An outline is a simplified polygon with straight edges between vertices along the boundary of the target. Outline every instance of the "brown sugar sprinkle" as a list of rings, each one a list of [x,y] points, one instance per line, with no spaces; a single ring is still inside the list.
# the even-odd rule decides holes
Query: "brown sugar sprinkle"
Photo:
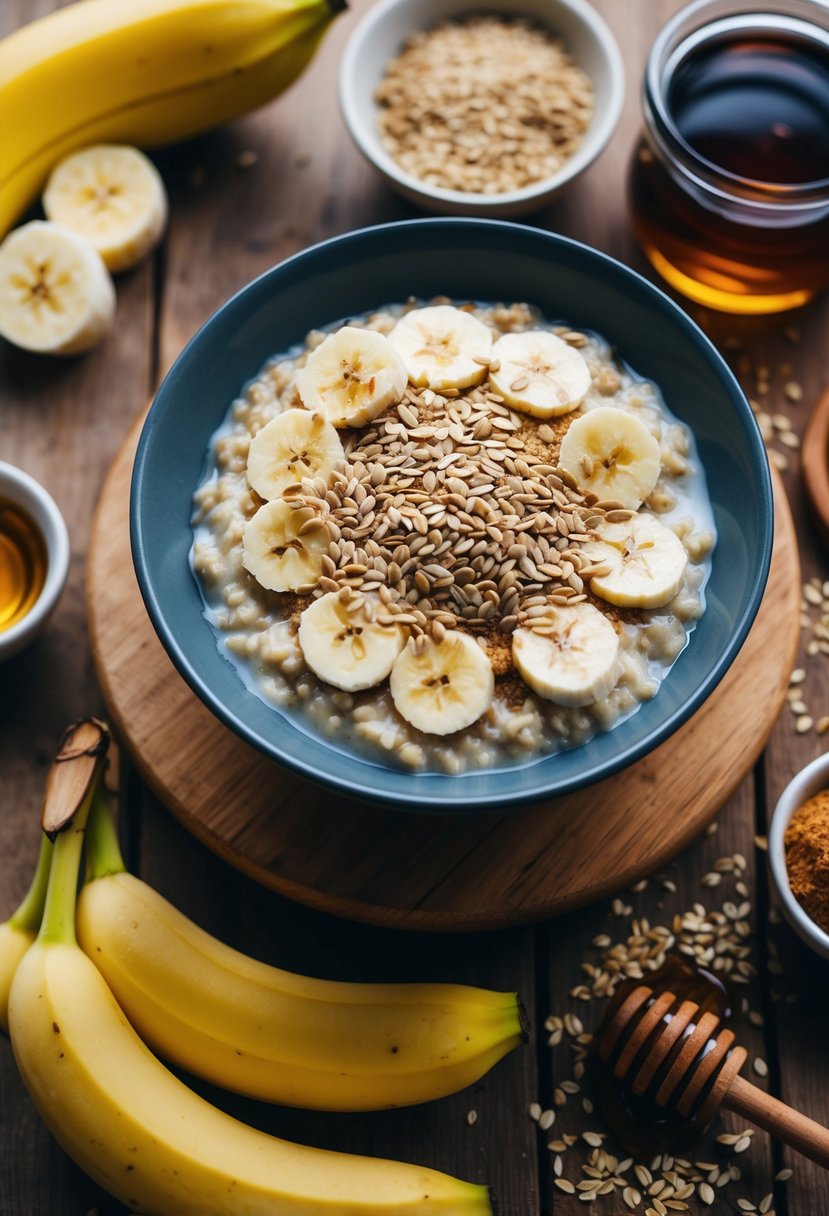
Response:
[[[829,791],[823,790],[807,800],[794,814],[785,833],[786,865],[792,892],[811,919],[825,931],[829,933]]]
[[[429,185],[462,192],[497,194],[519,189],[554,175],[577,148],[593,114],[593,95],[590,80],[568,55],[559,39],[527,20],[480,15],[460,21],[447,21],[409,39],[401,53],[390,63],[374,97],[379,106],[379,126],[384,147],[401,168]]]

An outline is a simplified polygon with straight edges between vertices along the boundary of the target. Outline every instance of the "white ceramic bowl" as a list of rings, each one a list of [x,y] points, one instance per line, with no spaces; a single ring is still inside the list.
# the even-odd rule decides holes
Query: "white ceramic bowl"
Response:
[[[618,124],[624,96],[624,71],[621,55],[611,32],[587,0],[380,0],[355,28],[346,47],[340,67],[339,88],[340,107],[347,127],[357,147],[395,189],[413,202],[429,210],[448,215],[503,217],[523,215],[546,204],[598,156]],[[519,190],[492,196],[444,189],[428,185],[401,169],[383,148],[377,126],[377,107],[373,97],[389,62],[399,53],[407,37],[444,19],[485,12],[532,18],[562,38],[569,53],[590,78],[594,89],[594,113],[580,146],[555,175]]]
[[[68,534],[64,520],[55,502],[45,489],[32,477],[15,466],[0,461],[0,499],[19,507],[30,516],[42,534],[47,549],[47,568],[45,581],[40,596],[27,614],[12,627],[0,633],[0,661],[10,658],[30,642],[43,627],[59,599],[67,578],[70,551]]]
[[[792,893],[786,867],[784,838],[786,830],[795,811],[812,796],[829,787],[829,752],[817,758],[797,774],[783,791],[774,810],[768,836],[768,862],[772,883],[776,891],[782,911],[791,927],[803,941],[824,958],[829,960],[829,935],[811,919]]]

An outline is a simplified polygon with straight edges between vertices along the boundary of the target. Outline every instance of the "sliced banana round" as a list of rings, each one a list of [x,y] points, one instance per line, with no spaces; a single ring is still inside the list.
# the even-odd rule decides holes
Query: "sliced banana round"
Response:
[[[561,444],[559,464],[575,477],[581,489],[595,494],[598,498],[618,500],[630,509],[636,509],[650,496],[657,482],[661,468],[659,443],[640,418],[624,410],[602,405],[572,420]]]
[[[404,631],[400,626],[379,624],[372,613],[366,611],[367,604],[379,610],[382,604],[378,597],[366,597],[358,608],[339,592],[329,592],[314,601],[301,615],[298,633],[300,646],[306,663],[320,679],[342,690],[353,692],[376,686],[388,676],[405,643]]]
[[[91,349],[110,329],[114,320],[116,299],[113,283],[99,254],[77,234],[57,224],[41,221],[32,221],[10,233],[0,246],[0,335],[13,344],[27,350],[49,355],[74,355]]]
[[[293,591],[316,583],[321,571],[323,554],[327,551],[329,540],[324,521],[308,507],[293,507],[282,499],[264,503],[246,524],[243,539],[243,565],[265,589],[281,592]]]
[[[296,380],[296,387],[303,402],[309,410],[318,411],[335,427],[362,427],[374,419],[386,408],[401,401],[407,385],[406,369],[396,350],[385,336],[375,331],[351,326],[345,326],[327,336],[308,357]]]
[[[621,523],[603,523],[596,528],[598,539],[581,545],[582,551],[592,563],[609,568],[607,573],[593,576],[590,580],[591,591],[607,601],[622,607],[657,608],[665,605],[678,593],[683,581],[687,564],[687,554],[680,540],[673,532],[647,513],[640,513]]]
[[[110,271],[123,271],[137,264],[159,241],[166,226],[168,211],[167,195],[160,175],[150,160],[134,147],[116,145],[97,145],[75,153],[59,163],[52,172],[43,195],[43,207],[48,218],[76,232],[97,249]]]
[[[551,332],[538,330],[504,334],[492,348],[492,359],[498,370],[490,372],[490,382],[507,404],[522,412],[544,419],[568,413],[578,406],[590,387],[591,375],[586,361],[579,351]]]
[[[542,697],[561,706],[575,707],[586,706],[607,696],[618,680],[621,670],[619,638],[612,624],[592,604],[581,603],[571,606],[549,606],[548,624],[532,629],[524,627],[515,630],[512,636],[512,652],[515,666],[528,685]]]
[[[247,467],[248,482],[259,496],[267,500],[279,498],[287,486],[309,478],[328,477],[346,457],[337,431],[321,414],[299,409],[289,409],[278,415],[257,432],[250,444]]]
[[[390,691],[396,710],[415,728],[426,733],[441,736],[450,734],[473,724],[491,705],[494,694],[494,675],[491,663],[479,645],[470,635],[457,631],[448,631],[439,643],[430,637],[418,653],[408,644],[397,658],[391,670]]]
[[[482,383],[486,376],[492,347],[492,334],[489,328],[469,313],[449,305],[436,305],[410,311],[403,315],[389,335],[389,340],[404,360],[409,379],[414,385],[440,391],[451,388],[467,388]]]

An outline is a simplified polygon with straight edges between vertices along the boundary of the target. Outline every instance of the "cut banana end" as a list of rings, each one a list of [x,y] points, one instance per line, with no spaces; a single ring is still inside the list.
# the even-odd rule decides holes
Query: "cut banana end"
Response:
[[[400,653],[391,670],[390,691],[396,709],[414,728],[429,734],[444,736],[465,728],[475,722],[491,705],[494,694],[494,675],[491,663],[479,645],[470,635],[457,631],[447,631],[439,644],[429,637],[418,653],[410,644]]]
[[[328,532],[323,519],[307,507],[292,507],[282,499],[265,503],[247,523],[244,530],[242,563],[265,589],[280,592],[295,591],[317,583],[322,567],[322,556],[327,551],[329,540]]]
[[[618,680],[621,670],[619,638],[611,623],[591,604],[582,603],[572,606],[549,606],[548,624],[514,630],[512,641],[512,653],[516,668],[529,686],[542,697],[562,706],[573,707],[586,706],[607,696]]]
[[[404,633],[400,626],[378,624],[373,612],[383,607],[378,596],[365,597],[355,608],[353,599],[338,592],[329,592],[316,600],[301,615],[299,626],[299,642],[307,665],[322,680],[340,689],[351,692],[369,688],[378,684],[388,676],[405,643]]]
[[[492,359],[498,370],[490,373],[490,382],[507,404],[520,411],[542,419],[569,413],[580,404],[591,384],[591,375],[586,361],[579,351],[550,332],[535,330],[502,335],[492,348]]]
[[[641,419],[624,410],[606,406],[590,410],[572,421],[562,441],[558,463],[575,477],[581,489],[595,494],[598,498],[618,500],[630,509],[637,509],[652,493],[660,473],[660,445]]]
[[[43,197],[43,207],[48,218],[78,233],[97,250],[111,271],[123,271],[137,264],[159,241],[166,226],[168,211],[167,195],[160,175],[150,160],[134,147],[113,145],[97,145],[75,153],[59,163],[50,176]]]
[[[0,246],[0,335],[13,344],[29,351],[52,355],[74,355],[91,349],[111,328],[115,313],[115,293],[113,283],[99,254],[77,234],[57,224],[41,221],[34,221],[12,232]]]
[[[648,514],[637,514],[625,522],[616,524],[604,523],[596,529],[598,540],[583,544],[582,551],[592,563],[606,567],[607,573],[591,577],[590,584],[592,592],[611,603],[623,607],[654,608],[665,606],[677,594],[683,582],[687,565],[686,551],[676,534]]]
[[[299,409],[290,409],[275,417],[252,438],[248,456],[247,473],[249,483],[259,496],[266,500],[279,498],[286,487],[310,478],[322,477],[326,479],[346,457],[337,431],[321,414]]]
[[[328,336],[309,356],[296,381],[296,387],[303,402],[309,410],[321,412],[334,427],[361,427],[373,420],[386,408],[400,401],[406,389],[407,375],[405,367],[397,352],[386,337],[375,331],[349,326],[345,326]]]
[[[410,311],[403,316],[389,335],[389,340],[399,353],[407,369],[408,377],[414,385],[439,391],[451,388],[464,388],[480,384],[486,378],[492,347],[492,335],[489,328],[472,315],[449,305],[438,305]]]

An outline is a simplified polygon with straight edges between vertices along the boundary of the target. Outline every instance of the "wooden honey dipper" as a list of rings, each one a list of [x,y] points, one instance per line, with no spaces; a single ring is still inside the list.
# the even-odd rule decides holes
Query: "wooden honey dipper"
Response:
[[[735,1044],[734,1032],[722,1026],[720,1014],[691,997],[678,996],[672,991],[657,991],[645,983],[619,991],[595,1038],[594,1051],[633,1095],[686,1118],[698,1120],[700,1128],[706,1127],[720,1106],[739,1114],[824,1167],[829,1168],[829,1130],[737,1075],[748,1055],[744,1047]]]

